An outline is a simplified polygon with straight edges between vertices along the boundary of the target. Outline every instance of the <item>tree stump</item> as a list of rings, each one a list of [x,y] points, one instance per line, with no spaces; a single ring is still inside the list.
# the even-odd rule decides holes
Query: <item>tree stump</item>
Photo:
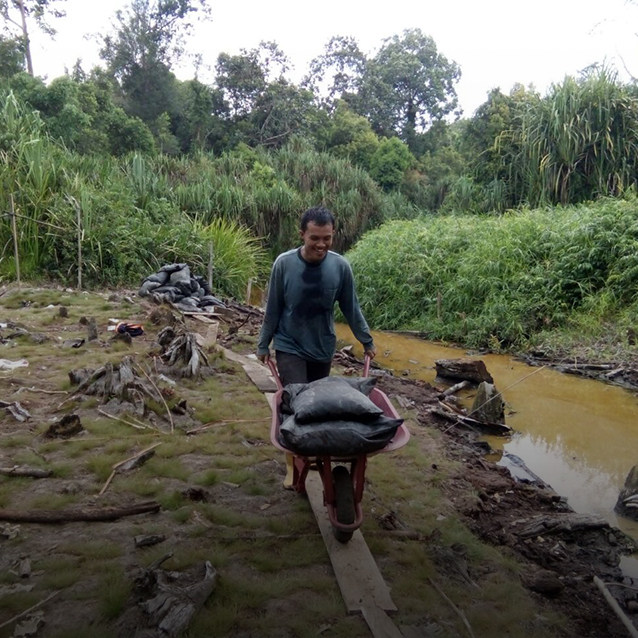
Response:
[[[476,419],[484,423],[496,423],[501,424],[505,422],[504,408],[504,404],[496,388],[492,383],[482,382],[479,386],[476,396],[471,409],[471,415]]]

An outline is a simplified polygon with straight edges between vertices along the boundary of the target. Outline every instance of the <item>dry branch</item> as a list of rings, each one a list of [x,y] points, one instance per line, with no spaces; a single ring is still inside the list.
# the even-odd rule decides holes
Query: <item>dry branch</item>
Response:
[[[10,468],[0,468],[0,475],[20,477],[43,478],[49,478],[52,474],[52,470],[45,470],[38,468],[20,467],[16,467]]]
[[[10,625],[19,620],[33,611],[34,611],[45,604],[54,597],[60,593],[59,591],[55,591],[46,598],[26,610],[6,621],[0,625],[0,629]]]
[[[83,521],[90,522],[98,522],[111,521],[134,515],[159,511],[161,504],[155,501],[149,501],[126,507],[112,507],[96,509],[45,510],[34,511],[6,510],[0,510],[0,520],[12,522],[33,523],[42,523],[46,524]]]

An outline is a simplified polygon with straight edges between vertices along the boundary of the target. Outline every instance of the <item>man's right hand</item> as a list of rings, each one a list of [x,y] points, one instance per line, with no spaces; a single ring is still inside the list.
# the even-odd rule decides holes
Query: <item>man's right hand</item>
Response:
[[[266,354],[257,354],[257,358],[263,363],[267,365],[270,359],[270,354],[268,353]]]

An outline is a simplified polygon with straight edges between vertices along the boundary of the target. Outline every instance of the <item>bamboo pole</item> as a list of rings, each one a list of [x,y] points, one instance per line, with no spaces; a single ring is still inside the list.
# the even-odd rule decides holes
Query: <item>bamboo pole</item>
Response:
[[[77,238],[78,248],[78,290],[82,290],[82,227],[81,208],[77,202],[75,202],[76,211],[77,215],[77,228],[78,234]]]
[[[251,305],[252,287],[253,282],[253,278],[249,278],[248,280],[246,294],[246,305],[249,306]]]
[[[21,283],[19,257],[18,243],[17,230],[15,208],[14,203],[13,194],[10,194],[10,203],[11,221],[13,238],[16,275],[17,285],[20,289]]]
[[[209,243],[209,251],[208,274],[208,284],[212,295],[213,287],[213,255],[214,257],[213,248],[213,244],[212,239]]]

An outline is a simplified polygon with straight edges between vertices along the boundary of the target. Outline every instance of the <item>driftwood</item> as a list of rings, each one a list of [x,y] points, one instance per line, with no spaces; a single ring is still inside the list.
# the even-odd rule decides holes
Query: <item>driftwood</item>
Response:
[[[567,513],[551,515],[542,515],[531,518],[524,527],[515,532],[520,538],[525,539],[545,535],[608,527],[607,521],[601,517],[592,515],[567,512]]]
[[[446,403],[439,402],[439,408],[434,408],[431,412],[454,423],[453,425],[459,424],[467,427],[475,431],[502,436],[510,436],[513,432],[512,428],[504,424],[494,423],[485,423],[472,418],[461,413],[452,406]]]
[[[148,617],[148,624],[155,629],[152,633],[147,632],[143,635],[155,638],[165,638],[177,636],[186,630],[193,618],[206,601],[215,588],[218,580],[218,573],[208,560],[204,565],[204,576],[202,580],[193,584],[187,584],[183,574],[177,574],[159,569],[159,565],[172,555],[169,554],[160,561],[157,561],[141,573],[136,580],[137,588],[146,591],[150,591],[153,597],[139,605]]]
[[[177,368],[178,373],[182,376],[192,378],[200,375],[201,367],[209,365],[208,358],[199,344],[198,345],[196,334],[182,330],[165,346],[161,358],[166,365]],[[172,328],[167,327],[158,334],[158,342],[162,345],[166,342],[167,336],[171,334]]]
[[[437,376],[447,378],[463,380],[467,380],[477,384],[484,381],[491,383],[495,382],[487,370],[483,361],[461,358],[459,359],[441,359],[435,361],[436,371]]]
[[[593,580],[596,585],[603,595],[605,599],[611,607],[623,624],[633,638],[638,638],[638,631],[632,622],[621,609],[618,603],[601,580],[596,576],[594,576]]]
[[[134,542],[136,547],[146,547],[158,544],[166,540],[166,535],[139,535],[134,537]]]
[[[470,381],[464,380],[460,382],[446,389],[446,390],[439,394],[438,398],[442,399],[449,396],[454,394],[462,390],[471,385]]]
[[[0,475],[20,477],[43,478],[47,478],[52,475],[52,471],[38,468],[20,467],[16,467],[10,468],[4,468],[0,467]]]
[[[118,471],[126,471],[138,467],[144,463],[154,455],[154,448],[161,445],[161,441],[146,448],[132,456],[117,463],[112,466],[112,471],[98,495],[101,496],[106,490]]]
[[[26,409],[21,406],[19,402],[6,402],[0,400],[0,408],[5,408],[14,418],[20,422],[25,422],[32,417]]]
[[[136,408],[138,414],[143,415],[145,411],[144,398],[148,397],[159,404],[163,401],[161,395],[154,386],[147,383],[135,372],[132,357],[124,357],[119,364],[108,363],[94,371],[75,389],[70,398],[80,394],[97,396],[105,402],[116,397],[119,401],[132,403]],[[69,375],[71,379],[73,373],[78,371],[72,371]]]
[[[134,515],[159,511],[161,504],[155,501],[148,501],[127,507],[111,507],[96,509],[42,510],[35,511],[5,510],[0,510],[0,520],[13,522],[34,523],[42,523],[46,524],[83,521],[90,522],[98,522],[111,521]]]
[[[58,422],[52,423],[44,434],[45,437],[49,438],[73,436],[85,430],[84,429],[79,416],[75,414],[64,415]]]

